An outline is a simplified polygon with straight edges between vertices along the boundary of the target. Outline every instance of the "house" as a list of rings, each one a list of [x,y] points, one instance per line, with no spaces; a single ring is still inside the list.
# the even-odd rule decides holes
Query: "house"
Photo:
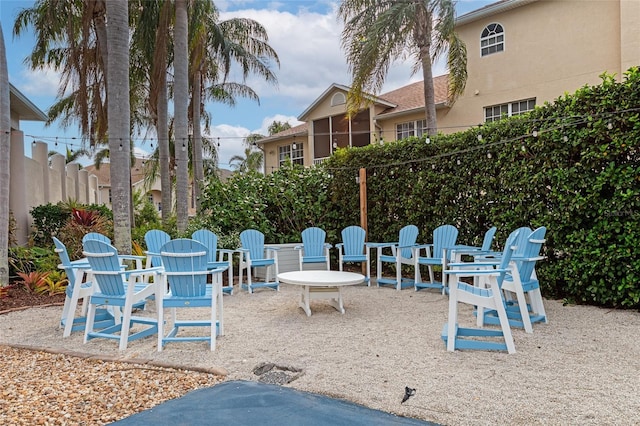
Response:
[[[627,69],[640,63],[640,2],[627,0],[588,1],[578,2],[559,0],[502,0],[456,18],[456,30],[467,46],[468,76],[465,92],[451,105],[447,103],[447,75],[435,77],[434,83],[438,131],[446,134],[465,130],[503,117],[521,114],[583,86],[600,84],[602,73],[615,74],[619,81]],[[307,166],[321,162],[338,148],[394,141],[410,136],[421,136],[425,130],[423,82],[416,82],[386,93],[371,96],[371,104],[349,120],[346,116],[346,96],[349,86],[333,84],[312,103],[298,118],[303,124],[257,141],[265,155],[265,172],[271,172],[289,160]]]

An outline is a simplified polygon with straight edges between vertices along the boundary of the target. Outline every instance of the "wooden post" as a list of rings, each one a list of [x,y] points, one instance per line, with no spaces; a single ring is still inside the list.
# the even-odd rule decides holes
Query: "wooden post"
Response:
[[[367,232],[367,236],[366,240],[368,240],[367,217],[367,196],[366,173],[366,168],[359,168],[359,179],[360,201],[360,226]],[[366,265],[361,263],[362,270],[362,274],[365,275],[366,273]],[[367,247],[366,250],[370,250]]]

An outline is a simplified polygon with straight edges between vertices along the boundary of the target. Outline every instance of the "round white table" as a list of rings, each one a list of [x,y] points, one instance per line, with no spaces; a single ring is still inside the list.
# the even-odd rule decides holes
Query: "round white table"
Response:
[[[329,304],[343,314],[345,312],[343,304],[342,293],[342,287],[350,285],[354,285],[362,283],[365,279],[364,275],[356,273],[339,271],[309,270],[304,271],[298,271],[286,272],[278,274],[278,279],[281,283],[301,286],[299,306],[304,310],[308,317],[311,315],[310,300],[321,299],[329,299]]]

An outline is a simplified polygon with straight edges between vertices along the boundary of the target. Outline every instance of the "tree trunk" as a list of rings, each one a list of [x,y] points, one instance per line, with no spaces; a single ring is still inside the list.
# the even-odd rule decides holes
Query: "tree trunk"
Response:
[[[416,17],[417,23],[415,27],[415,39],[418,47],[422,65],[424,88],[425,114],[427,132],[428,136],[437,134],[437,121],[435,103],[435,96],[433,84],[433,77],[431,56],[432,18],[431,14],[424,6],[416,7]]]
[[[10,93],[7,64],[5,45],[2,29],[0,27],[0,286],[3,287],[9,284],[8,248],[9,242],[9,202],[10,180],[10,146],[11,140],[10,133],[11,129],[10,124]]]
[[[107,14],[107,47],[109,56],[107,74],[108,132],[109,136],[111,189],[114,229],[114,243],[119,252],[127,254],[131,252],[130,194],[131,190],[130,173],[130,121],[129,78],[129,43],[128,8],[127,0],[108,0],[106,4]]]
[[[163,225],[167,225],[171,217],[172,207],[172,189],[170,163],[170,158],[168,122],[168,100],[166,71],[161,78],[159,89],[157,109],[157,128],[161,189],[162,192],[161,197],[162,208],[161,215]]]
[[[175,0],[176,16],[174,35],[174,113],[175,143],[175,157],[177,165],[176,190],[177,214],[177,228],[179,232],[184,232],[188,224],[188,209],[189,203],[188,180],[188,97],[189,93],[188,82],[188,20],[186,0]]]
[[[202,190],[201,186],[204,180],[202,139],[201,130],[201,74],[199,70],[194,73],[192,107],[193,145],[192,154],[194,185],[194,193],[195,197],[196,213],[200,213],[200,199]]]

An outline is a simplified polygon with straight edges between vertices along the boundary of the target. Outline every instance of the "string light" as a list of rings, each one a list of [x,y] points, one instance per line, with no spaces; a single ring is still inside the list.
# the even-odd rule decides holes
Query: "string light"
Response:
[[[613,124],[610,122],[607,123],[607,128],[610,130],[614,129],[613,128]]]

